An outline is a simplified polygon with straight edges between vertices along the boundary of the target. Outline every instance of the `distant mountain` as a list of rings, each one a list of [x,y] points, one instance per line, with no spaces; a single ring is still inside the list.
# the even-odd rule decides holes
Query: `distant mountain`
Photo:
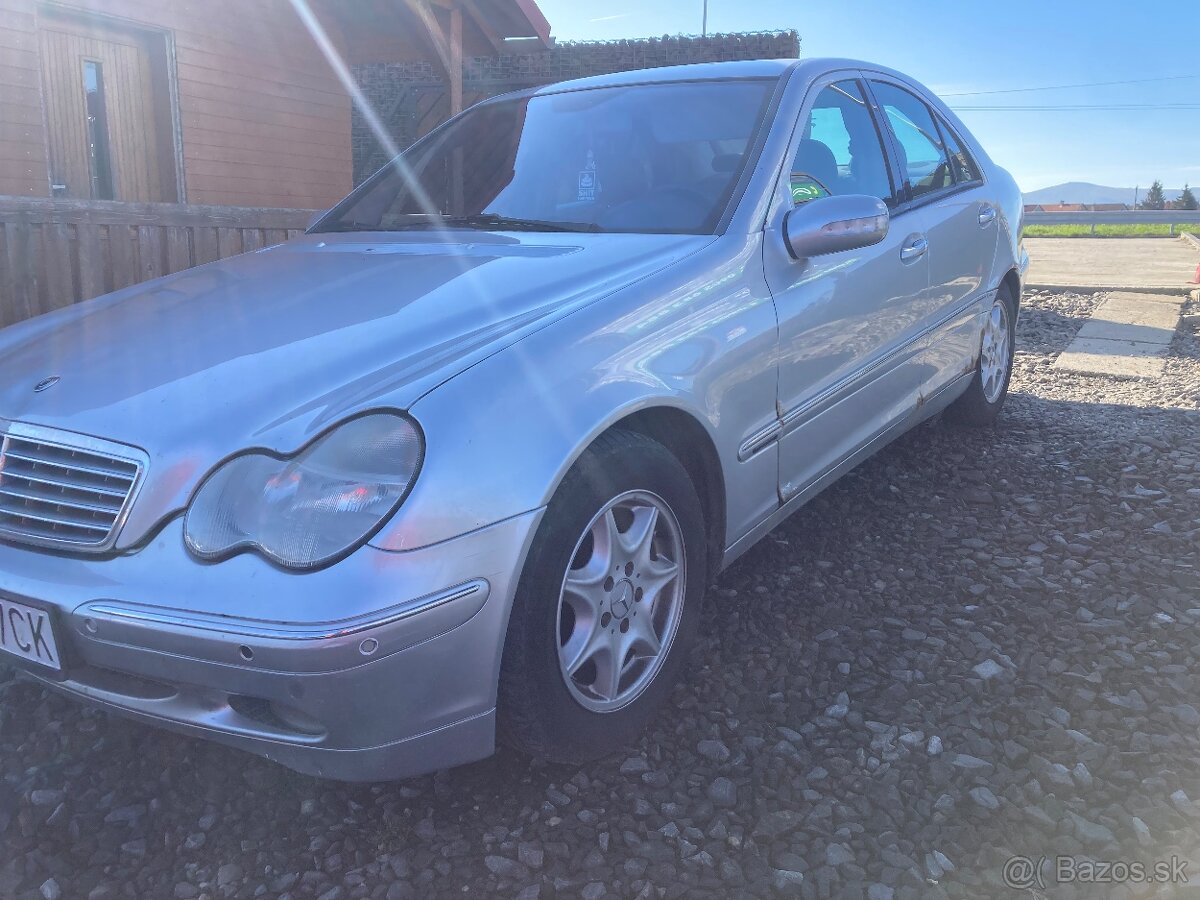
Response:
[[[1028,204],[1069,203],[1089,204],[1106,203],[1119,203],[1132,204],[1134,195],[1134,187],[1124,188],[1110,187],[1083,182],[1070,182],[1024,193],[1024,202]],[[1181,193],[1181,188],[1164,188],[1164,194],[1168,200],[1173,200]],[[1139,201],[1144,198],[1148,185],[1141,185],[1138,195]]]

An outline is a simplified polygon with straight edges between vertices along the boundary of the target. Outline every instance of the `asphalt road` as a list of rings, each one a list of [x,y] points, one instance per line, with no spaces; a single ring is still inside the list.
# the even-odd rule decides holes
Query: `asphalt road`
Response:
[[[935,422],[917,429],[818,498],[719,578],[709,594],[695,665],[653,730],[626,752],[585,768],[552,767],[504,751],[486,762],[406,783],[348,786],[307,779],[229,749],[189,740],[89,711],[25,683],[0,684],[0,898],[384,897],[870,897],[1191,896],[1200,882],[1200,558],[1200,341],[1177,334],[1163,377],[1150,383],[1064,375],[1048,368],[1097,301],[1091,296],[1056,294],[1027,298],[1014,391],[999,429],[963,432]],[[1129,864],[1163,862],[1167,886],[1081,882],[1085,859],[1124,863],[1106,875],[1130,878]]]

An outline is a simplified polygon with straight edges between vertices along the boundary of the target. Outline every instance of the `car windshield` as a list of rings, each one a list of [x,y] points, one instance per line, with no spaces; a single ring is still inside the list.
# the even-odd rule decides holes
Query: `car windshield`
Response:
[[[501,230],[663,233],[712,233],[725,209],[760,131],[774,80],[758,79],[609,87],[498,100],[470,110],[400,156],[337,207],[314,232],[428,229],[447,227]]]

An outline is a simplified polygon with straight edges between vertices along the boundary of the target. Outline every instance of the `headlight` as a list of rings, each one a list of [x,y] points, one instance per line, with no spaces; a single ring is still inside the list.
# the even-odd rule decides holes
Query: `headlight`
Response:
[[[423,439],[414,422],[400,415],[380,412],[355,418],[318,438],[293,457],[284,459],[262,452],[251,452],[230,460],[208,476],[193,499],[185,520],[185,538],[189,550],[203,559],[219,559],[243,549],[253,549],[287,568],[310,569],[327,563],[363,544],[402,503],[418,472],[423,457]]]

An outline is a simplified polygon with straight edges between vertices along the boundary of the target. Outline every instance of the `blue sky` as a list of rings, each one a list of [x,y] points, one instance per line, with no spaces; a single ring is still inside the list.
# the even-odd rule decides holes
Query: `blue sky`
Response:
[[[923,0],[919,3],[854,0],[816,3],[799,0],[709,0],[709,32],[797,29],[803,56],[842,56],[876,61],[908,73],[944,96],[952,106],[1073,106],[1148,104],[1190,104],[1192,109],[1062,110],[958,110],[961,117],[998,162],[1011,170],[1025,191],[1074,180],[1120,187],[1146,186],[1157,177],[1169,188],[1200,185],[1200,4],[1195,0],[1012,0],[995,4],[978,0]],[[598,40],[700,32],[702,0],[538,0],[559,40]],[[964,93],[1135,80],[1166,79],[1137,83],[1011,93],[971,94]]]

